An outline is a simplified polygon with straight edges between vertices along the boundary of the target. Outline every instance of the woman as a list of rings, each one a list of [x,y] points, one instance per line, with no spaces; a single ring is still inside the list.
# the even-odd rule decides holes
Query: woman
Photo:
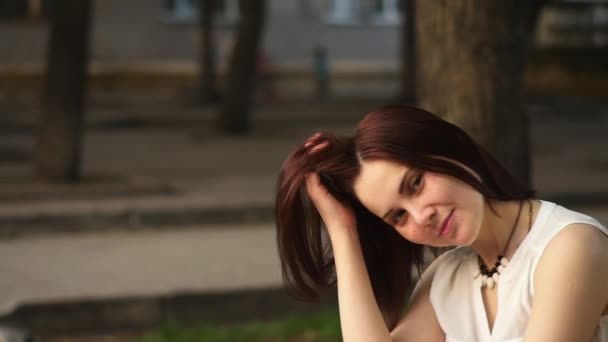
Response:
[[[608,341],[608,257],[608,230],[593,219],[551,203],[532,199],[534,193],[516,180],[501,165],[459,128],[425,111],[413,107],[394,106],[377,109],[362,120],[353,139],[317,133],[289,156],[280,173],[276,203],[277,236],[284,281],[287,287],[305,297],[313,297],[337,283],[342,333],[346,341]],[[412,270],[421,270],[424,247],[462,246],[440,255],[422,274],[410,299],[407,312],[402,315]]]

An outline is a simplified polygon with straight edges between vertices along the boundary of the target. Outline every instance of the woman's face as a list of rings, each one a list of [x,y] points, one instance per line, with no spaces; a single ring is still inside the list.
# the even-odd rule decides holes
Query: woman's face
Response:
[[[483,222],[484,208],[484,199],[482,195],[467,184],[456,178],[442,174],[422,171],[394,162],[383,160],[361,161],[360,172],[353,185],[355,194],[366,208],[392,226],[405,238],[414,243],[438,247],[471,245],[476,238]]]

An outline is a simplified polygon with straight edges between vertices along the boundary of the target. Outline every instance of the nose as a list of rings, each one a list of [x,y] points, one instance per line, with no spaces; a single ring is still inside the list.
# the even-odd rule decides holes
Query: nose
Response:
[[[436,217],[436,211],[434,207],[429,205],[415,205],[417,204],[411,206],[410,211],[408,211],[410,216],[417,225],[422,226],[432,226],[433,222]]]

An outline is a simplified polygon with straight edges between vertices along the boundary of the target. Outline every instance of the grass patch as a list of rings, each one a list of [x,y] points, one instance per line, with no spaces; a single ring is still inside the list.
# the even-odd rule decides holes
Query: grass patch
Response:
[[[301,314],[290,316],[280,320],[265,322],[259,322],[236,325],[226,325],[211,323],[206,323],[193,327],[184,327],[170,321],[157,330],[147,334],[140,338],[139,342],[197,342],[201,341],[210,342],[237,342],[241,341],[264,342],[280,342],[287,341],[310,342],[326,342],[341,341],[339,317],[337,311],[324,311],[311,314]]]

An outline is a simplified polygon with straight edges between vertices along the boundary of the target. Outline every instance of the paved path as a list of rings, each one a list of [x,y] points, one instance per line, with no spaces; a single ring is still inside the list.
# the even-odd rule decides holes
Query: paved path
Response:
[[[19,304],[44,303],[102,298],[165,296],[183,292],[194,292],[203,293],[250,288],[280,287],[280,268],[275,251],[274,229],[269,225],[253,225],[249,226],[198,227],[159,231],[122,232],[34,237],[0,241],[0,299],[0,311],[9,312]]]

